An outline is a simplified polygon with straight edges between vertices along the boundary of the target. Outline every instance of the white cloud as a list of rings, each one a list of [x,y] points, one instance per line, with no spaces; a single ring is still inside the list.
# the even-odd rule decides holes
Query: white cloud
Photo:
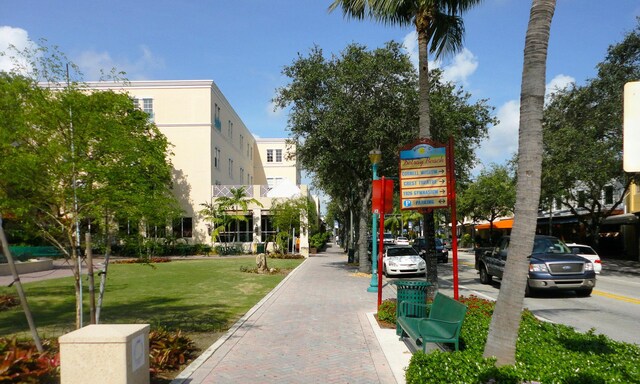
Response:
[[[125,77],[130,80],[141,80],[148,79],[155,69],[164,67],[164,60],[155,56],[147,46],[140,46],[140,56],[131,61],[129,58],[113,58],[110,53],[106,51],[100,52],[89,50],[83,52],[73,60],[80,68],[84,75],[85,79],[91,81],[100,79],[103,72],[107,75],[113,69],[126,72]]]
[[[545,98],[548,98],[552,94],[562,90],[573,83],[575,83],[575,78],[564,74],[560,74],[555,77],[546,85],[545,94]]]
[[[17,70],[16,66],[22,68],[26,68],[28,64],[26,60],[19,60],[18,62],[14,62],[11,58],[12,54],[8,50],[9,46],[13,45],[19,52],[26,48],[34,49],[33,44],[29,38],[26,30],[19,28],[15,28],[8,26],[0,26],[0,52],[4,52],[8,55],[0,56],[0,71],[6,71]]]
[[[518,151],[518,139],[519,123],[520,105],[518,100],[511,100],[502,105],[498,110],[497,115],[499,123],[489,129],[489,137],[487,141],[482,144],[477,153],[479,158],[485,167],[492,163],[503,164],[513,156]]]
[[[475,72],[478,66],[477,57],[472,52],[465,48],[462,51],[455,55],[451,63],[444,67],[443,81],[457,82],[466,85],[467,83],[467,78]]]
[[[453,82],[457,82],[467,86],[467,80],[476,70],[478,66],[478,61],[476,56],[465,47],[463,50],[454,56],[449,64],[443,67],[441,60],[431,61],[428,64],[430,69],[439,68],[443,68],[443,80]],[[404,36],[403,45],[414,67],[418,70],[418,62],[419,56],[418,49],[417,32],[413,31]]]

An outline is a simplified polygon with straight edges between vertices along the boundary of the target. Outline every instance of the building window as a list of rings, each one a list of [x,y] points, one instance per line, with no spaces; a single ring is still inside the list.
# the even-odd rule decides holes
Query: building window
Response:
[[[279,184],[283,181],[284,181],[284,178],[278,177],[274,177],[276,178],[267,178],[267,181],[269,189],[273,188]]]
[[[246,148],[247,146],[246,156],[249,157],[250,153],[249,146],[250,148],[249,143],[247,143],[247,144]]]
[[[218,169],[220,168],[220,158],[221,152],[219,148],[217,147],[215,147],[214,152],[214,167]]]
[[[229,167],[228,171],[229,177],[233,179],[233,161],[230,157],[228,160]]]
[[[228,122],[228,136],[231,140],[233,137],[233,124],[230,119]]]
[[[274,161],[273,154],[273,149],[267,149],[267,162],[269,163]]]
[[[241,133],[240,138],[240,149],[241,151],[244,143],[244,137]]]
[[[578,191],[578,207],[585,207],[586,197],[585,191]]]
[[[240,184],[243,185],[244,185],[244,168],[241,167],[240,170]]]
[[[275,162],[279,162],[278,163],[282,162],[282,149],[276,149],[276,155]]]
[[[134,108],[137,109],[139,108],[139,99],[137,98],[132,98],[132,103]]]
[[[613,186],[606,186],[604,190],[605,199],[604,203],[607,204],[613,204]]]
[[[193,220],[191,217],[184,217],[182,218],[178,218],[173,221],[173,236],[177,238],[192,238]]]
[[[153,101],[153,99],[149,98],[144,98],[142,99],[143,103],[143,111],[148,114],[151,121],[154,121]]]
[[[214,105],[214,124],[215,128],[219,131],[221,130],[220,109],[220,108],[216,102]]]

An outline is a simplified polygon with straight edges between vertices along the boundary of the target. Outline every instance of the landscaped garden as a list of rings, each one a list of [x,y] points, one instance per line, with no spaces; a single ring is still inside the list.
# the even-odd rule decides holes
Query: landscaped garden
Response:
[[[207,348],[235,322],[269,292],[293,269],[303,261],[299,259],[269,259],[269,267],[273,272],[265,274],[250,273],[255,269],[255,257],[212,258],[145,264],[113,264],[109,266],[105,295],[99,323],[149,323],[156,337],[163,339],[158,345],[174,345],[187,351],[190,345],[201,351]],[[29,305],[41,337],[54,339],[75,328],[75,302],[73,277],[23,283]],[[5,306],[0,305],[0,337],[10,340],[13,336],[25,340],[30,338],[29,329],[23,312],[19,305],[9,303]],[[10,298],[15,295],[15,287],[0,287],[0,297]],[[13,348],[10,343],[0,340],[0,353],[5,354]],[[3,365],[0,363],[0,382],[39,382],[26,380],[4,381]],[[161,376],[172,376],[161,369],[153,373]],[[88,303],[88,289],[85,285],[84,302]],[[96,277],[96,293],[100,280]],[[90,316],[85,312],[85,324]],[[154,363],[152,358],[152,372]]]
[[[461,350],[457,352],[445,352],[437,351],[426,354],[420,351],[415,353],[406,372],[406,384],[447,383],[581,383],[599,384],[612,383],[640,383],[640,349],[638,345],[614,341],[603,335],[597,335],[593,332],[581,333],[568,326],[540,321],[529,311],[524,311],[519,333],[516,356],[518,364],[496,369],[494,359],[486,359],[482,356],[495,303],[473,296],[459,299],[469,307],[461,331]],[[390,322],[395,322],[395,304],[392,300],[382,305],[377,317]]]

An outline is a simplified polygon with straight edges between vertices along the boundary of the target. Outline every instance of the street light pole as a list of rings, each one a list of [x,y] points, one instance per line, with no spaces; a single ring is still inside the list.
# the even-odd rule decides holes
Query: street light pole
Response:
[[[377,239],[378,235],[378,227],[377,229],[379,213],[375,210],[372,216],[372,250],[371,255],[372,273],[370,285],[367,289],[368,292],[378,292],[378,279],[377,275],[378,271],[378,265],[377,261],[378,251],[378,243]],[[377,175],[378,165],[381,160],[381,152],[379,149],[375,149],[369,152],[369,156],[372,166],[373,180],[378,180],[378,173]]]

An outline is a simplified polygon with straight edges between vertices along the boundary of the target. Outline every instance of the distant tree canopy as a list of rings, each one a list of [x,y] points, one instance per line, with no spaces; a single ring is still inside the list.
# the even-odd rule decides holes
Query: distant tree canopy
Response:
[[[559,205],[578,217],[586,227],[592,238],[597,241],[600,222],[620,206],[634,176],[624,173],[622,165],[623,91],[625,82],[640,80],[640,20],[639,25],[625,36],[622,42],[610,46],[606,58],[597,65],[598,73],[596,77],[587,81],[583,86],[573,85],[553,95],[545,109],[543,126],[544,130],[544,146],[542,196],[543,209],[548,210],[550,205]],[[620,195],[612,198],[608,207],[603,206],[602,201],[608,190],[613,188],[623,191]]]

